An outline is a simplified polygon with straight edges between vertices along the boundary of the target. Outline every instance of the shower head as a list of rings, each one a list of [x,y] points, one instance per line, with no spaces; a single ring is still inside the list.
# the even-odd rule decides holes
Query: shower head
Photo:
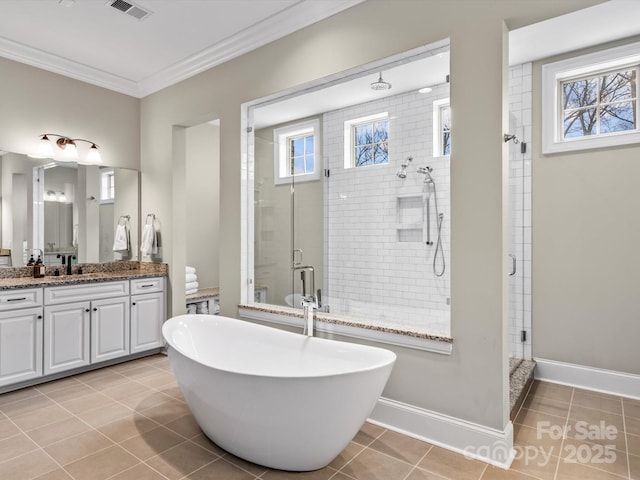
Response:
[[[407,172],[406,170],[409,165],[409,163],[413,161],[413,157],[412,156],[408,156],[405,161],[401,164],[401,168],[396,173],[397,177],[401,179],[405,179],[407,176]]]
[[[434,183],[434,181],[431,175],[433,168],[429,166],[422,166],[417,168],[417,173],[424,174],[425,176],[425,183]]]

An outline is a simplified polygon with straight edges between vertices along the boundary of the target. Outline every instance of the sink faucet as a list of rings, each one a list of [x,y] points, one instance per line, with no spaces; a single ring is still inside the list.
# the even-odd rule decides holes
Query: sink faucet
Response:
[[[305,331],[307,336],[313,336],[315,311],[319,308],[318,299],[315,294],[315,275],[313,266],[309,265],[299,265],[291,267],[293,271],[301,270],[302,295],[301,304],[303,308],[303,314],[305,322]],[[311,294],[307,296],[306,283],[306,273],[308,270],[311,274]]]
[[[68,275],[72,275],[72,259],[76,259],[75,255],[67,255],[66,264],[66,274]],[[62,258],[62,264],[64,264],[64,255]]]

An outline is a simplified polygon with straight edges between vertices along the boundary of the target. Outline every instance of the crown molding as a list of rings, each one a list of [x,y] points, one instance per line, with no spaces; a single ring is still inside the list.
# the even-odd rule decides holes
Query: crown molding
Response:
[[[325,2],[303,0],[237,34],[231,36],[191,57],[157,73],[150,77],[139,82],[140,97],[143,97],[198,74],[208,69],[226,62],[241,55],[258,48],[358,4],[365,0],[348,0]]]
[[[138,98],[144,97],[267,44],[365,1],[361,0],[322,1],[302,0],[290,7],[218,43],[139,82],[125,78],[61,57],[0,37],[0,56],[58,74],[114,91]]]
[[[12,60],[84,82],[138,98],[139,90],[137,83],[113,74],[55,55],[0,37],[0,56]]]

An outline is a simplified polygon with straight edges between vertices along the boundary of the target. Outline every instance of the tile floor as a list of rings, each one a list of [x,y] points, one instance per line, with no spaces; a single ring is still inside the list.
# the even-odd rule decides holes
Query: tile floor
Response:
[[[506,471],[443,449],[367,423],[343,452],[325,469],[307,473],[289,473],[267,469],[241,460],[221,450],[204,437],[193,420],[172,375],[167,357],[157,355],[5,394],[0,396],[0,480],[176,480],[180,479],[277,480],[281,479],[322,480],[378,479],[383,480],[571,480],[599,480],[640,479],[640,402],[541,382],[535,383],[515,422],[516,459],[511,470]]]

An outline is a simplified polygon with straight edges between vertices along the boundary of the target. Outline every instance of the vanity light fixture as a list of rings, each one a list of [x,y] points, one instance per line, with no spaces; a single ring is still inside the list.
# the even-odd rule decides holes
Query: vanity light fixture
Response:
[[[41,136],[37,157],[42,158],[53,158],[57,152],[53,147],[53,141],[48,137],[59,137],[55,140],[55,144],[61,152],[62,156],[61,160],[69,160],[71,161],[78,160],[78,152],[76,142],[85,142],[90,144],[89,150],[86,159],[89,164],[102,164],[102,159],[97,144],[88,140],[78,138],[74,139],[61,135],[48,133]]]

